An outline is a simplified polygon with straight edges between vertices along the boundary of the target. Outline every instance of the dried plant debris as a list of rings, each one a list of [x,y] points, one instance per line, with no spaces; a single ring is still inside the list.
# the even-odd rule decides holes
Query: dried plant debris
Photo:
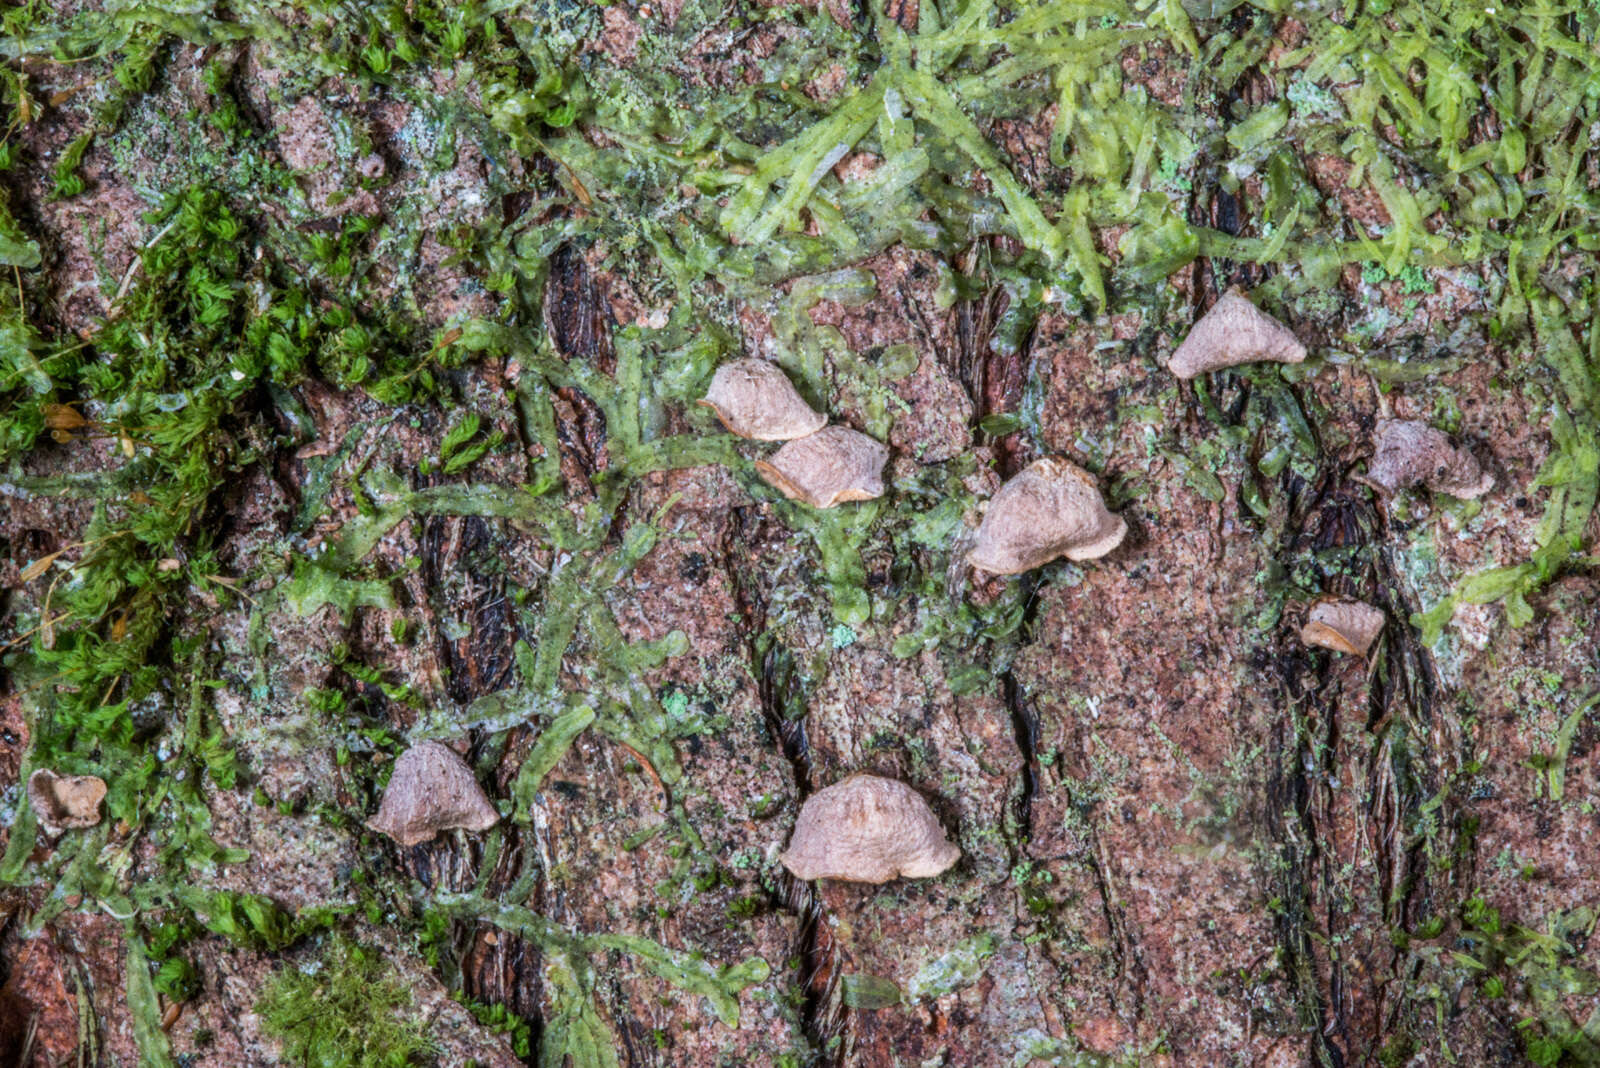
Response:
[[[804,802],[787,851],[779,858],[794,876],[803,880],[828,879],[879,884],[898,878],[924,878],[938,875],[954,865],[960,856],[960,849],[946,838],[943,828],[921,794],[899,781],[859,773],[820,791]]]
[[[1300,632],[1301,640],[1306,644],[1364,657],[1383,629],[1386,619],[1382,610],[1358,600],[1328,596],[1317,599],[1311,606],[1306,621]]]
[[[713,409],[725,427],[731,432],[745,438],[768,441],[785,441],[804,437],[820,430],[826,425],[826,417],[813,410],[800,395],[781,369],[769,361],[747,358],[726,363],[716,371],[706,397],[700,403]]]
[[[1266,361],[1297,364],[1306,358],[1307,350],[1288,327],[1255,307],[1239,288],[1227,292],[1192,328],[1169,362],[1169,368],[1178,377],[1186,380],[1216,370],[1247,363]]]
[[[49,769],[38,769],[30,775],[27,788],[29,802],[39,822],[50,836],[58,835],[69,829],[82,829],[95,826],[101,819],[100,806],[107,792],[107,782],[95,776],[62,776]]]
[[[1122,542],[1127,530],[1126,521],[1108,510],[1092,475],[1064,458],[1045,458],[1034,462],[1003,485],[989,504],[968,560],[973,567],[997,574],[1019,574],[1063,556],[1076,561],[1104,556]]]
[[[366,825],[407,847],[433,839],[439,832],[456,828],[482,832],[495,824],[499,817],[466,762],[453,750],[439,742],[428,741],[412,746],[398,758],[376,816]]]
[[[1378,422],[1375,435],[1375,453],[1367,475],[1368,481],[1390,492],[1422,485],[1432,490],[1460,498],[1475,498],[1487,492],[1494,484],[1493,476],[1485,472],[1469,450],[1452,445],[1447,435],[1422,421],[1389,419]]]
[[[797,499],[818,508],[828,508],[843,502],[867,500],[880,497],[885,490],[881,472],[890,454],[887,446],[859,432],[840,426],[829,426],[811,435],[790,442],[777,451],[769,461],[758,461],[755,466],[763,478],[791,499]]]

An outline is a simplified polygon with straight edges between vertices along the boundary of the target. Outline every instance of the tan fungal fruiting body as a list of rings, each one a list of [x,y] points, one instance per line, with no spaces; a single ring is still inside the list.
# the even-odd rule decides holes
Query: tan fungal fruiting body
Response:
[[[884,489],[882,470],[890,454],[887,446],[865,435],[845,427],[829,426],[813,434],[787,443],[767,461],[758,461],[755,466],[762,477],[789,498],[800,500],[817,508],[827,508],[843,502],[867,500],[882,496]]]
[[[433,839],[439,831],[461,828],[476,831],[486,830],[498,821],[499,815],[484,793],[469,767],[456,752],[439,742],[425,741],[411,747],[398,758],[376,816],[366,826],[384,834],[406,847]]]
[[[39,822],[50,835],[60,835],[64,830],[90,828],[101,822],[100,806],[107,792],[107,784],[96,776],[61,776],[48,769],[38,769],[30,775],[27,788],[29,802]]]
[[[767,441],[791,440],[815,433],[825,426],[826,418],[812,409],[799,394],[781,369],[771,362],[758,359],[739,359],[723,365],[716,371],[706,397],[700,403],[712,408],[728,431],[742,437]]]
[[[1382,420],[1377,424],[1375,454],[1367,475],[1371,482],[1390,492],[1419,485],[1460,498],[1475,498],[1487,492],[1494,484],[1493,476],[1484,472],[1476,459],[1468,449],[1453,447],[1448,436],[1424,422],[1415,420]]]
[[[967,560],[974,567],[997,574],[1017,574],[1040,566],[1062,555],[1074,561],[1101,557],[1119,545],[1128,530],[1124,520],[1107,509],[1092,475],[1063,458],[1046,458],[1034,462],[1003,485],[990,502]]]
[[[925,878],[943,873],[960,858],[960,849],[946,838],[943,828],[923,797],[910,787],[894,780],[860,773],[813,794],[803,805],[787,850],[779,859],[800,880],[828,879],[879,884],[898,878]]]
[[[1335,597],[1322,597],[1313,603],[1300,633],[1301,640],[1306,644],[1364,657],[1381,632],[1386,622],[1384,613],[1379,609],[1358,600]]]
[[[1306,349],[1288,327],[1255,307],[1238,288],[1229,290],[1193,327],[1171,358],[1169,368],[1177,377],[1188,380],[1211,371],[1246,363],[1265,361],[1300,363],[1306,358]]]

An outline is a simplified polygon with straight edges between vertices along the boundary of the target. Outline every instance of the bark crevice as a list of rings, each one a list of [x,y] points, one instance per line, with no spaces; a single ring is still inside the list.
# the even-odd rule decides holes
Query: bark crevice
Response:
[[[739,508],[724,548],[723,559],[745,627],[752,673],[756,679],[763,720],[778,750],[789,764],[795,788],[796,811],[813,790],[813,769],[806,731],[806,698],[796,675],[792,653],[767,629],[767,598],[751,576],[735,563],[750,556],[743,548],[751,541],[744,529],[748,510]],[[793,958],[799,964],[795,979],[800,993],[799,1020],[803,1036],[816,1052],[818,1068],[839,1068],[850,1046],[849,1011],[842,999],[839,949],[833,935],[831,919],[814,885],[797,879],[781,866],[775,876],[774,902],[798,919]]]

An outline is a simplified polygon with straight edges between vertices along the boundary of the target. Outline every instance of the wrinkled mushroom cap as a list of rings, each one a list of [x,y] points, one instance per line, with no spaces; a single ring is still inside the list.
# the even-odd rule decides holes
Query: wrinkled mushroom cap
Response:
[[[1487,492],[1494,484],[1493,476],[1485,472],[1469,450],[1453,446],[1446,434],[1419,420],[1391,420],[1379,421],[1375,435],[1375,455],[1367,473],[1370,481],[1389,491],[1425,485],[1430,489],[1460,498],[1475,498]]]
[[[943,828],[921,795],[902,782],[859,773],[820,791],[803,803],[788,849],[779,859],[799,880],[828,879],[879,884],[898,878],[923,878],[939,875],[960,858],[960,849],[946,838]]]
[[[1387,618],[1381,610],[1358,600],[1336,597],[1322,597],[1313,602],[1300,633],[1301,640],[1306,644],[1364,657],[1383,629]]]
[[[810,435],[787,443],[767,461],[758,461],[755,466],[760,475],[789,498],[800,500],[815,507],[828,508],[842,502],[867,500],[881,496],[885,490],[881,472],[890,454],[887,446],[863,434],[843,426],[829,426]]]
[[[1169,362],[1169,368],[1178,377],[1186,380],[1211,371],[1246,363],[1265,361],[1300,363],[1306,358],[1306,349],[1289,328],[1256,308],[1236,286],[1227,292],[1192,328]]]
[[[68,829],[91,828],[101,821],[100,806],[107,792],[107,784],[96,776],[61,776],[48,769],[38,769],[30,775],[27,788],[29,802],[39,822],[50,835],[58,835]]]
[[[1063,458],[1046,458],[1036,461],[1005,483],[990,501],[967,561],[975,567],[996,574],[1016,574],[1038,567],[1062,555],[1074,561],[1101,557],[1116,547],[1126,535],[1127,522],[1107,509],[1092,475]]]
[[[816,432],[826,424],[826,419],[807,404],[781,369],[769,361],[746,358],[724,364],[715,373],[706,397],[700,403],[712,408],[728,431],[742,437],[770,441],[797,439]]]
[[[478,783],[470,768],[454,750],[438,742],[426,741],[412,746],[398,758],[376,816],[366,825],[407,847],[433,839],[439,831],[460,828],[482,832],[498,822],[498,814]]]

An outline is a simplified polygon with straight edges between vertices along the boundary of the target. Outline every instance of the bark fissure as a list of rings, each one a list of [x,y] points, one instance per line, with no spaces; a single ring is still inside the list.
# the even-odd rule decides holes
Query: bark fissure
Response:
[[[1303,1023],[1315,1037],[1314,1052],[1323,1063],[1340,1067],[1403,1032],[1404,1022],[1384,1000],[1382,982],[1355,983],[1353,974],[1388,970],[1393,981],[1404,982],[1405,958],[1376,927],[1404,933],[1443,903],[1430,875],[1429,857],[1457,851],[1456,819],[1443,789],[1456,746],[1439,737],[1434,708],[1440,685],[1436,668],[1409,626],[1388,626],[1365,675],[1363,737],[1349,737],[1339,721],[1338,662],[1308,652],[1286,631],[1256,665],[1285,715],[1279,741],[1267,792],[1269,811],[1285,815],[1270,822],[1282,864],[1274,886],[1279,904],[1279,939]],[[1327,474],[1292,501],[1278,556],[1292,567],[1297,560],[1309,564],[1324,592],[1357,597],[1381,606],[1392,620],[1407,621],[1415,607],[1381,530],[1382,515],[1359,494],[1346,492]],[[1348,849],[1370,850],[1377,893],[1341,886],[1339,868],[1349,860],[1339,845],[1349,839]],[[1355,774],[1340,754],[1364,743],[1364,780],[1341,781]],[[1422,806],[1437,797],[1437,830],[1420,833]],[[1365,787],[1358,804],[1341,803],[1340,789]]]
[[[1267,825],[1280,861],[1271,880],[1276,910],[1277,937],[1300,1024],[1311,1037],[1313,1058],[1330,1068],[1343,1068],[1344,1046],[1331,1040],[1347,1030],[1339,999],[1343,984],[1338,961],[1318,954],[1313,929],[1317,926],[1316,905],[1329,902],[1327,866],[1321,845],[1319,817],[1329,814],[1328,784],[1335,752],[1332,735],[1336,710],[1323,697],[1327,672],[1313,663],[1297,637],[1281,628],[1258,653],[1253,666],[1277,714],[1272,750],[1275,754],[1266,785]],[[1336,508],[1323,507],[1331,476],[1306,485],[1298,476],[1286,473],[1282,486],[1288,501],[1275,557],[1290,563],[1298,552],[1321,545],[1324,549],[1344,544],[1345,533]]]
[[[1033,803],[1038,787],[1038,769],[1037,742],[1039,726],[1037,714],[1022,695],[1020,686],[1011,670],[1007,670],[1000,679],[1005,702],[1010,713],[1016,744],[1023,758],[1019,773],[1020,782],[1014,811],[1019,851],[1032,836]]]
[[[805,695],[796,678],[792,655],[767,628],[768,604],[765,594],[736,560],[749,558],[744,523],[746,509],[739,509],[740,519],[731,524],[722,557],[747,634],[751,669],[756,679],[763,720],[774,743],[790,767],[796,794],[796,811],[813,790],[813,770],[806,730]],[[795,980],[800,994],[800,1026],[805,1039],[815,1050],[820,1068],[835,1068],[843,1064],[850,1045],[849,1012],[842,1000],[839,949],[833,936],[831,919],[814,885],[797,879],[780,867],[776,874],[775,903],[798,919],[793,958],[798,964]]]

